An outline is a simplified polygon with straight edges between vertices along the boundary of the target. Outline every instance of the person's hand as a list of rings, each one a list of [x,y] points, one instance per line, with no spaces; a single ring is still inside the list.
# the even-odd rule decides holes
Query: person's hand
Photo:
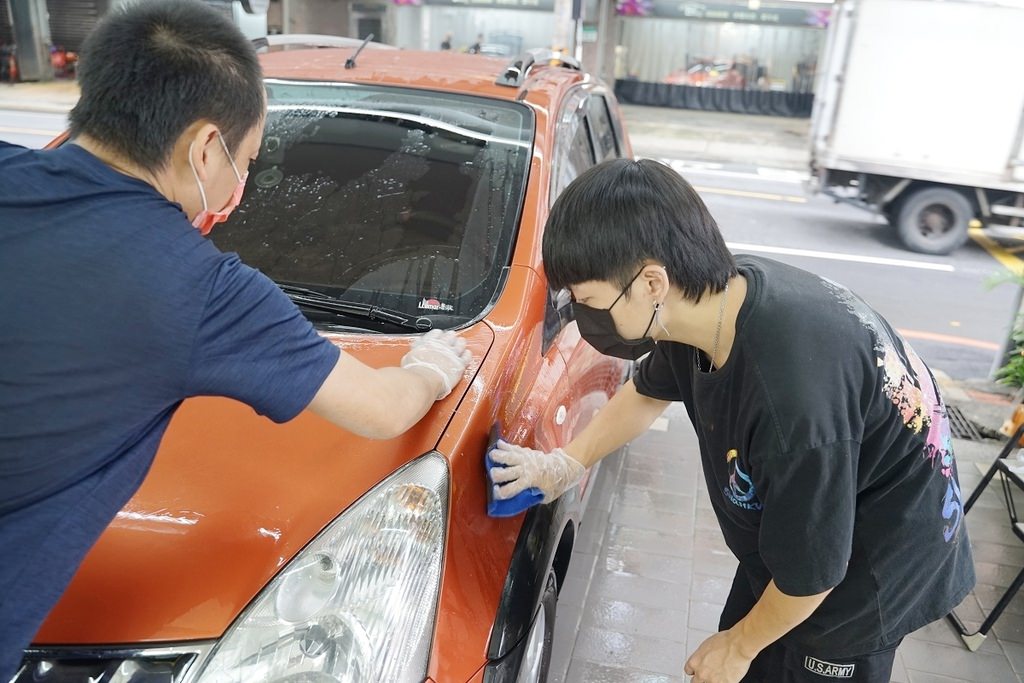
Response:
[[[414,341],[410,349],[401,360],[401,367],[407,369],[420,368],[436,376],[440,381],[440,388],[435,399],[439,400],[447,396],[462,377],[467,366],[473,359],[466,347],[466,341],[453,332],[434,329],[429,331]]]
[[[506,467],[492,467],[490,471],[491,480],[495,482],[494,493],[495,498],[502,499],[511,498],[522,491],[532,487],[541,490],[544,495],[543,502],[547,503],[555,499],[580,482],[585,472],[584,466],[566,453],[563,449],[558,448],[549,453],[518,446],[499,440],[490,454],[491,460]]]
[[[692,677],[692,683],[739,683],[748,670],[753,659],[744,655],[734,632],[727,630],[713,635],[704,641],[685,663],[684,672]]]

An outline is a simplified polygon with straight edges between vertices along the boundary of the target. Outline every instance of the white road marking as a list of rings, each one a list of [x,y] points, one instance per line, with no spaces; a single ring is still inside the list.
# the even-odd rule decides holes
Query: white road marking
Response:
[[[61,133],[57,132],[42,129],[18,127],[0,126],[0,133],[9,133],[44,136],[53,138]]]
[[[706,194],[717,194],[775,201],[782,201],[803,204],[809,201],[805,197],[759,192],[721,188],[716,188],[694,185],[694,189],[699,193]]]
[[[669,420],[663,417],[659,417],[651,425],[650,429],[663,432],[667,432],[669,425]]]
[[[780,183],[799,185],[809,180],[809,175],[805,172],[786,169],[767,167],[753,167],[750,171],[728,170],[721,164],[690,162],[675,159],[649,157],[668,165],[682,175],[689,174],[755,180],[762,180]]]
[[[727,246],[733,251],[763,253],[778,254],[852,262],[946,272],[955,272],[955,267],[949,264],[921,261],[868,256],[864,255],[848,254],[782,247],[731,242],[727,242]]]
[[[799,184],[806,182],[810,179],[809,173],[785,169],[762,167],[757,167],[757,176],[779,182],[785,182]]]

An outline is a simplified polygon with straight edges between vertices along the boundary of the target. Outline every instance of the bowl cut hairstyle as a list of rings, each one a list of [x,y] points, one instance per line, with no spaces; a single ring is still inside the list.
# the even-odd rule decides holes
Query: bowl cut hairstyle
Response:
[[[70,136],[87,135],[117,154],[150,172],[166,167],[176,141],[195,121],[207,120],[218,126],[230,151],[234,154],[244,135],[255,127],[264,116],[265,94],[261,69],[253,46],[225,16],[197,0],[144,0],[117,8],[101,20],[82,45],[78,75],[82,95],[70,114]]]
[[[723,290],[728,280],[737,273],[736,263],[707,207],[690,184],[667,165],[651,160],[615,159],[598,164],[577,177],[556,200],[547,220],[542,245],[545,272],[553,289],[560,289],[588,281],[608,281],[626,288],[645,262],[654,261],[664,265],[670,281],[689,300],[699,303],[705,292],[715,293]]]

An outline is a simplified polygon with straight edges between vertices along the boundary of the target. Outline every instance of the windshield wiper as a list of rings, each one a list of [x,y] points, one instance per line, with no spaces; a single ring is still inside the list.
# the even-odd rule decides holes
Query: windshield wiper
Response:
[[[311,309],[389,323],[398,326],[419,331],[425,331],[432,328],[431,320],[423,316],[414,317],[396,310],[363,303],[343,300],[318,291],[288,284],[276,283],[281,290],[297,305]]]

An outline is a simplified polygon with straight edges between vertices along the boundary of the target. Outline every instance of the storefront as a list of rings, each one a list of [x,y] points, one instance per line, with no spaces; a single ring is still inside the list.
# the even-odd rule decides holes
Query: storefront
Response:
[[[554,38],[554,0],[423,0],[421,4],[414,4],[418,0],[400,0],[406,4],[392,5],[387,12],[393,31],[393,44],[403,48],[438,50],[446,41],[454,51],[471,51],[478,42],[481,53],[499,56],[515,55],[532,48],[551,48]]]
[[[700,2],[661,0],[620,0],[617,5],[620,27],[616,61],[617,92],[624,101],[668,106],[809,117],[816,66],[823,46],[831,9],[828,5],[792,3],[750,3],[743,5],[722,5]]]
[[[0,80],[48,80],[54,77],[74,78],[78,52],[88,36],[103,16],[113,9],[134,0],[0,0]],[[266,11],[269,0],[202,0],[207,4],[231,19],[250,38],[267,35]]]

